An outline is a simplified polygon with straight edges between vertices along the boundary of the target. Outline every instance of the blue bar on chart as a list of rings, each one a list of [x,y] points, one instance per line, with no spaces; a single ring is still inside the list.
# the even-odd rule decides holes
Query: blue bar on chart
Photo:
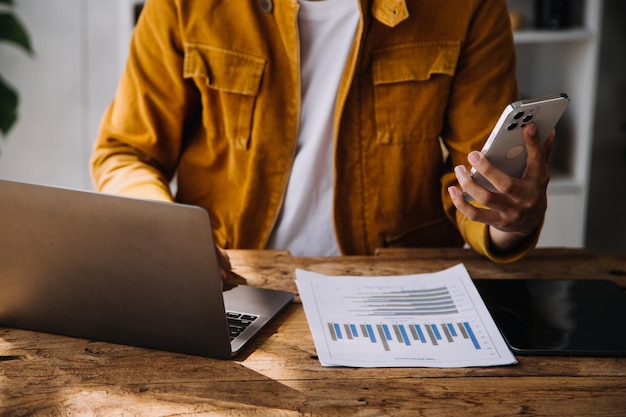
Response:
[[[469,323],[465,322],[463,324],[467,332],[467,333],[472,341],[473,344],[476,349],[480,349],[480,346],[476,337]]]
[[[461,341],[471,343],[476,350],[480,350],[481,346],[469,321],[453,323],[415,323],[393,324],[381,323],[377,324],[365,323],[343,323],[327,322],[331,340],[339,343],[369,339],[369,343],[381,345],[385,351],[390,351],[395,344],[407,346],[416,346],[425,345],[436,347]]]

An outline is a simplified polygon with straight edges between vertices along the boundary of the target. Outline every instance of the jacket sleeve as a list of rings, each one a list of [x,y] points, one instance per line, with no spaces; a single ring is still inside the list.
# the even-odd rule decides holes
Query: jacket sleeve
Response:
[[[469,167],[466,155],[473,150],[480,150],[501,112],[508,103],[518,100],[518,94],[516,76],[516,59],[512,32],[505,2],[501,0],[486,0],[477,2],[475,12],[464,44],[460,55],[447,109],[447,117],[442,136],[445,145],[450,153],[450,163],[454,166],[463,164]],[[442,194],[445,210],[450,220],[456,223],[466,242],[476,251],[497,262],[512,262],[522,257],[536,246],[539,230],[522,245],[513,251],[505,253],[494,252],[491,248],[487,225],[469,220],[460,212],[456,210],[447,192],[447,187],[457,182],[453,172],[447,172],[442,178]]]
[[[172,179],[182,144],[187,114],[187,107],[195,103],[194,91],[182,77],[183,56],[182,42],[177,31],[175,2],[170,1],[150,0],[144,7],[132,37],[128,59],[115,96],[103,117],[91,160],[91,170],[95,189],[99,191],[136,197],[168,201],[174,200],[168,185]]]

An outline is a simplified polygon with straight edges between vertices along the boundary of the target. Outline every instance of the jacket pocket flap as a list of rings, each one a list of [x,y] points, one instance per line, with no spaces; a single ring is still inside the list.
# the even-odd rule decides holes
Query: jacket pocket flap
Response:
[[[402,45],[374,52],[373,58],[373,69],[374,85],[412,81],[426,81],[434,74],[454,75],[461,45],[461,41],[439,41],[437,42],[414,43]]]
[[[196,44],[187,44],[184,59],[184,66],[183,70],[185,78],[200,77],[205,78],[208,87],[226,92],[254,96],[258,93],[262,76],[265,66],[265,59],[209,46]]]

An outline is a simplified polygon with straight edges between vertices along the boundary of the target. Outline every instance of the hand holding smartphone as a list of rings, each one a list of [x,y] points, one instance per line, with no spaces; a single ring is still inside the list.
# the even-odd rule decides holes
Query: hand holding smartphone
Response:
[[[509,104],[504,110],[486,142],[483,148],[482,152],[495,167],[514,178],[520,178],[526,166],[527,158],[527,153],[522,131],[525,126],[531,122],[535,124],[542,143],[546,140],[569,104],[570,98],[563,93],[538,98],[522,100]],[[476,183],[493,192],[498,192],[490,182],[472,168],[471,175]],[[470,196],[466,194],[466,199],[471,200]]]

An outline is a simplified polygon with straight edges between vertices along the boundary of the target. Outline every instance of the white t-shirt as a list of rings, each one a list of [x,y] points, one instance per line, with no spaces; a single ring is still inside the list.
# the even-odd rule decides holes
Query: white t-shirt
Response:
[[[296,156],[281,213],[268,243],[268,248],[287,249],[295,256],[336,256],[340,254],[334,231],[333,210],[334,164],[333,119],[338,88],[360,17],[357,0],[326,0],[322,1],[300,0],[299,23],[301,56],[302,108]]]

